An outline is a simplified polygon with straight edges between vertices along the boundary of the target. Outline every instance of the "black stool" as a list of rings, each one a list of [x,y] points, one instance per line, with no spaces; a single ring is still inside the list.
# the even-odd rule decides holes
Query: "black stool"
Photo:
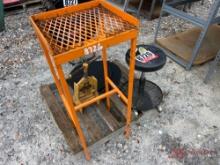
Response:
[[[158,108],[159,112],[163,109],[159,108],[159,104],[161,103],[163,96],[161,89],[154,83],[145,79],[145,75],[144,77],[145,72],[151,72],[156,71],[160,69],[165,65],[166,61],[166,56],[164,52],[160,49],[154,46],[150,45],[137,45],[136,54],[135,69],[142,72],[141,75],[140,79],[135,79],[134,82],[133,103],[133,109],[137,111],[146,111],[153,108]],[[129,49],[126,54],[126,61],[129,65],[130,55],[130,49]]]

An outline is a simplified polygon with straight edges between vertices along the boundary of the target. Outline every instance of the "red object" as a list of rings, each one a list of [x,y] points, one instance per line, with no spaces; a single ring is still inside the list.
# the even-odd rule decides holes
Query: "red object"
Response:
[[[145,54],[141,54],[136,56],[136,60],[142,63],[147,63],[155,59],[159,58],[159,55],[153,53],[149,51],[148,50]]]
[[[8,6],[20,3],[23,1],[21,0],[3,0],[3,4],[6,6]]]

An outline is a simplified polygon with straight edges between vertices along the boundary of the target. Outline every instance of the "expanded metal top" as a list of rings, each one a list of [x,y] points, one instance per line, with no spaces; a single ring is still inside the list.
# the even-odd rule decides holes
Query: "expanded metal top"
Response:
[[[41,31],[51,47],[55,55],[63,53],[72,49],[86,45],[87,43],[97,41],[104,38],[113,36],[118,34],[135,28],[136,29],[137,27],[131,24],[102,6],[98,5],[99,6],[93,8],[77,11],[60,16],[55,17],[44,20],[35,21],[40,30]]]

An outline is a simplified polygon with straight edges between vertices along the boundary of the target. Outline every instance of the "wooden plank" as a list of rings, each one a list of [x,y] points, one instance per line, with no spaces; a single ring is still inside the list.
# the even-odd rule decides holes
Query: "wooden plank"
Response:
[[[111,113],[114,117],[119,123],[125,123],[126,121],[126,120],[120,111],[119,112],[117,108],[114,107],[116,106],[114,105],[111,106],[115,108],[110,108],[112,109],[110,111]],[[113,104],[112,101],[111,104]]]
[[[82,148],[81,148],[77,133],[76,132],[72,123],[68,117],[64,112],[61,106],[58,104],[56,99],[49,87],[48,85],[43,85],[45,86],[41,86],[40,89],[41,94],[45,99],[49,109],[52,114],[54,119],[57,124],[57,125],[62,132],[67,142],[74,153],[75,153],[79,152]]]
[[[99,116],[98,111],[100,110],[98,106],[98,104],[94,104],[96,105],[92,107],[95,108],[91,111],[90,112],[90,117],[94,119],[98,125],[103,135],[104,136],[109,135],[107,134],[111,133],[111,131],[103,119]],[[102,100],[101,102],[100,100],[100,104],[103,104]]]
[[[82,112],[77,113],[77,114],[80,119],[80,124],[81,122],[84,127],[85,127],[87,132],[88,132],[89,138],[88,142],[89,144],[93,144],[96,141],[100,139],[104,136],[101,131],[98,125],[97,121],[93,120],[95,119],[91,117],[91,111],[93,111],[96,109],[92,106],[90,106],[88,107]]]
[[[120,113],[122,117],[123,118],[121,119],[126,121],[127,113],[127,107],[125,106],[117,95],[112,95],[110,98],[110,99],[113,104],[114,105],[115,105],[116,110],[117,108],[118,113]],[[132,120],[136,119],[137,117],[132,110]]]
[[[123,118],[122,121],[124,118],[124,123],[126,120],[126,107],[122,105],[124,104],[120,102],[122,101],[117,97],[119,96],[116,95],[112,95],[110,99],[112,104],[113,104],[115,108],[122,117]]]
[[[104,104],[100,104],[99,105],[98,104],[99,110],[97,110],[98,115],[100,116],[112,132],[120,128],[121,126],[122,128],[122,124],[119,123],[114,117],[106,108]]]

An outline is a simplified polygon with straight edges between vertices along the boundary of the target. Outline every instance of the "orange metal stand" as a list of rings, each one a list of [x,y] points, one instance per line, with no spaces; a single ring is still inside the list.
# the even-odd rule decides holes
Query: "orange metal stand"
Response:
[[[109,97],[117,92],[119,96],[127,106],[127,120],[125,132],[127,138],[130,133],[131,112],[133,88],[135,58],[136,40],[138,34],[139,22],[137,19],[111,5],[103,0],[95,0],[90,2],[84,3],[77,6],[72,6],[57,10],[42,13],[31,16],[30,19],[39,40],[52,74],[58,90],[69,116],[75,126],[77,132],[87,160],[90,160],[90,154],[87,148],[85,137],[82,131],[77,115],[77,111],[98,101],[99,100],[106,98],[107,108],[110,109],[110,102]],[[102,50],[102,57],[104,70],[105,86],[105,93],[102,94],[90,100],[76,106],[74,103],[68,86],[65,77],[62,67],[63,64],[90,53],[94,52]],[[129,78],[128,93],[127,97],[121,92],[108,76],[107,57],[107,48],[111,46],[128,40],[131,40],[131,50],[130,63]]]

